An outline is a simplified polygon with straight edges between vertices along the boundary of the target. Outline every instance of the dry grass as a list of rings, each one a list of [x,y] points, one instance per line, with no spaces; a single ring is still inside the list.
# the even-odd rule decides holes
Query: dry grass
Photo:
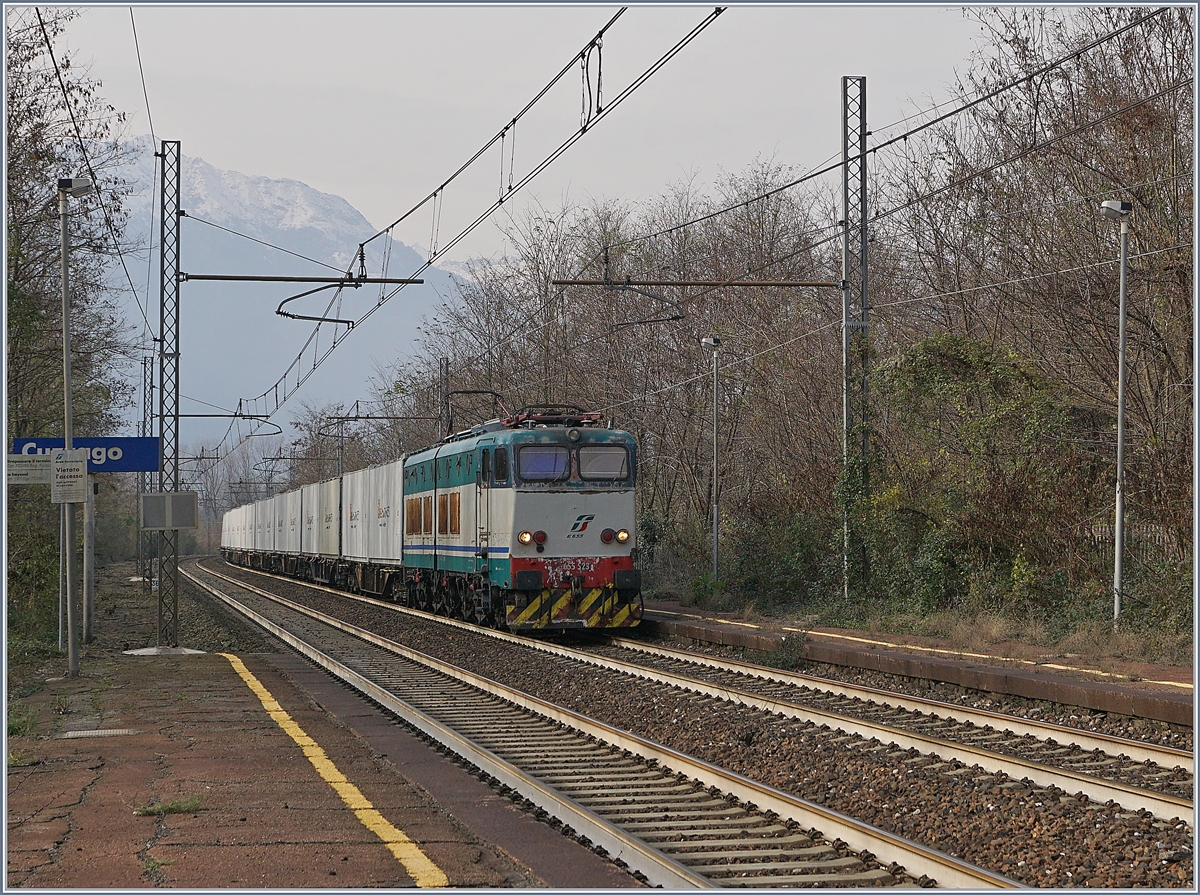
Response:
[[[169,814],[178,814],[193,813],[199,810],[202,800],[200,795],[194,795],[189,797],[176,799],[161,803],[153,803],[133,809],[136,816],[161,816]]]
[[[1144,632],[1114,631],[1110,623],[1092,625],[1078,629],[1057,644],[1060,650],[1101,663],[1111,660],[1138,661],[1157,664],[1174,665],[1191,665],[1193,661],[1193,642],[1189,633],[1165,634],[1158,632]]]
[[[867,625],[868,630],[882,634],[905,634],[939,639],[949,648],[965,651],[994,652],[997,645],[1008,642],[1028,645],[1050,650],[1057,655],[1080,660],[1105,670],[1118,661],[1187,666],[1193,663],[1193,644],[1190,632],[1165,634],[1160,631],[1113,630],[1111,622],[1099,622],[1077,628],[1065,637],[1056,640],[1041,619],[1013,618],[985,611],[974,614],[944,611],[925,616],[881,616],[872,618]]]

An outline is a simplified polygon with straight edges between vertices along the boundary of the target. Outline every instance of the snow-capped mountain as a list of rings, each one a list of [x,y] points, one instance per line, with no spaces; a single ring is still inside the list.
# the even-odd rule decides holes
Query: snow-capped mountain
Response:
[[[180,247],[180,269],[188,274],[259,276],[332,276],[357,266],[358,246],[378,230],[344,198],[316,190],[298,181],[223,170],[184,153],[182,157]],[[229,409],[272,388],[308,341],[316,323],[279,317],[274,311],[283,300],[315,288],[316,284],[186,280],[180,287],[181,399],[181,413],[210,412],[197,401]],[[303,401],[316,406],[369,398],[368,380],[393,359],[411,353],[419,321],[455,290],[452,274],[431,267],[420,274],[425,284],[406,286],[364,324],[355,328],[284,409],[296,410]],[[121,172],[133,190],[124,203],[129,214],[128,237],[143,246],[154,245],[148,268],[132,276],[140,294],[150,279],[148,318],[153,329],[158,327],[158,173],[149,136],[130,141],[134,160]],[[298,314],[356,319],[379,300],[383,287],[377,285],[345,290],[337,298],[331,288],[289,303],[287,309]],[[411,278],[427,258],[409,246],[380,237],[366,246],[366,271],[372,277]],[[180,436],[186,442],[222,434],[229,420],[189,418]],[[129,297],[125,315],[141,331],[142,314]],[[317,337],[317,345],[328,346],[335,329],[326,323]],[[336,311],[326,311],[332,297],[337,302]],[[286,412],[280,422],[288,436]]]

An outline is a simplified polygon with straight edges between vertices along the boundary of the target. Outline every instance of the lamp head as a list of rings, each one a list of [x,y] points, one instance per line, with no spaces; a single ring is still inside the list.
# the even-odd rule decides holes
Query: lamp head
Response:
[[[715,351],[720,347],[721,343],[720,337],[715,335],[710,337],[706,337],[701,340],[702,347]]]
[[[1109,219],[1119,221],[1125,219],[1132,211],[1132,203],[1118,200],[1107,200],[1101,203],[1101,214]]]
[[[92,182],[89,178],[60,178],[58,181],[58,189],[75,198],[79,198],[90,193],[93,187]]]

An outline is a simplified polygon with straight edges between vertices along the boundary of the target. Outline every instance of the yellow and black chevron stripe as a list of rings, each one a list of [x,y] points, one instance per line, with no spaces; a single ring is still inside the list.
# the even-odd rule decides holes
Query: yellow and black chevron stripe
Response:
[[[507,622],[510,630],[535,630],[559,626],[568,627],[610,628],[636,626],[641,618],[641,605],[620,600],[616,590],[610,586],[577,591],[568,588],[544,589],[538,594],[530,596],[527,605],[521,608],[511,603],[507,606]]]

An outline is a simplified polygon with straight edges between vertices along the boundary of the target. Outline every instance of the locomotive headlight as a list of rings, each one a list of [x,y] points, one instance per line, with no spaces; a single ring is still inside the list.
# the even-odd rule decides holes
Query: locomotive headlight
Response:
[[[574,428],[570,428],[567,433],[567,438],[572,442],[578,442],[581,436],[580,430]]]
[[[533,540],[533,534],[529,531],[522,531],[518,536],[518,541],[523,545],[529,545]]]
[[[619,543],[623,544],[627,542],[630,536],[629,530],[622,529],[616,532],[616,539]]]

